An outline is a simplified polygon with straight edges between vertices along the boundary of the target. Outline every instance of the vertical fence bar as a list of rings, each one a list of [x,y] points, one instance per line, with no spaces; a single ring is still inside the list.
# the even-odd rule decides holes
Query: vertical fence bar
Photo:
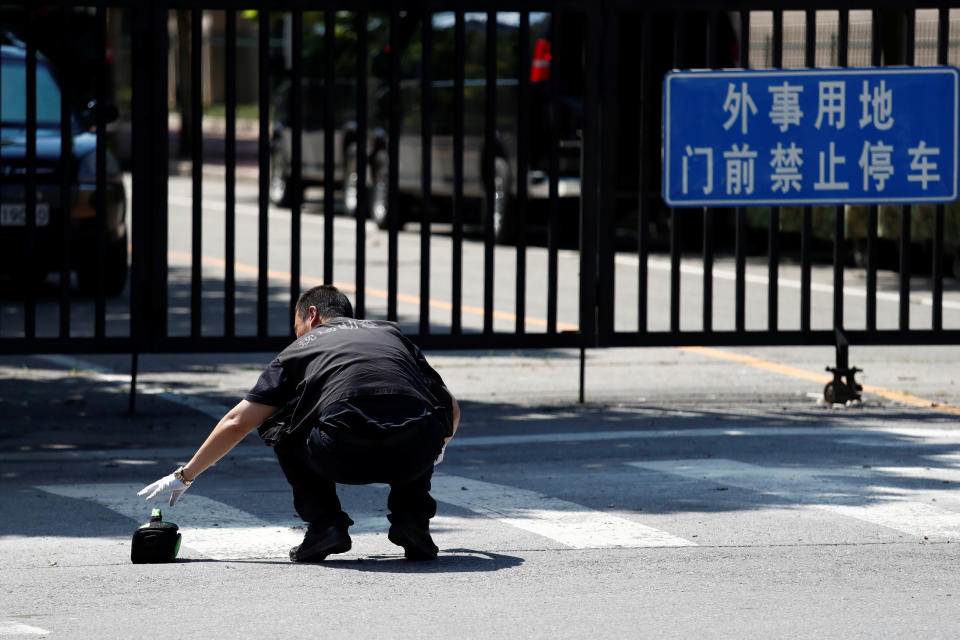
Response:
[[[737,207],[735,211],[735,331],[741,333],[745,331],[745,315],[746,297],[745,293],[746,249],[746,210],[742,207]],[[741,67],[749,69],[750,43],[750,11],[743,8],[740,12],[741,37],[740,60]]]
[[[834,266],[833,279],[833,329],[839,329],[844,326],[844,267],[845,245],[845,209],[844,205],[837,205],[834,210],[835,223],[834,228],[833,259]],[[838,37],[838,65],[845,68],[848,63],[849,33],[849,12],[842,9],[839,14]]]
[[[600,191],[600,169],[602,146],[601,78],[609,78],[613,63],[613,58],[601,56],[604,41],[602,5],[595,5],[586,12],[586,29],[584,41],[584,68],[591,71],[584,74],[584,129],[581,167],[582,181],[580,231],[580,314],[579,320],[581,336],[581,372],[585,365],[585,347],[595,345],[597,338],[597,237]],[[583,384],[581,380],[581,403],[583,392]]]
[[[811,327],[811,255],[812,233],[812,206],[803,206],[801,214],[801,279],[800,302],[800,327],[802,331],[809,331]],[[805,15],[806,28],[805,49],[805,67],[810,68],[816,67],[816,10],[808,9]]]
[[[866,277],[866,329],[871,331],[877,329],[877,242],[878,220],[878,205],[869,205],[867,212],[867,224],[866,257],[867,262]]]
[[[96,68],[95,83],[95,97],[98,106],[95,119],[96,133],[96,201],[96,254],[94,271],[96,280],[95,315],[95,336],[99,339],[105,338],[106,322],[105,263],[107,224],[107,198],[98,196],[106,193],[106,164],[107,136],[104,106],[106,102],[106,6],[101,3],[96,6],[96,11],[95,64]]]
[[[842,9],[839,13],[837,52],[837,66],[844,67],[848,66],[849,60],[849,9]]]
[[[73,85],[72,74],[64,73],[60,79],[61,96],[60,111],[60,147],[61,151],[59,163],[59,196],[61,223],[61,251],[59,302],[59,336],[63,339],[69,337],[71,321],[70,289],[71,285],[72,241],[70,208],[72,175],[74,171],[73,154],[65,152],[72,144],[72,121]],[[70,7],[64,6],[61,13],[61,68],[67,69],[71,63],[73,54],[72,11]]]
[[[334,270],[335,160],[335,121],[334,117],[336,84],[335,72],[336,52],[335,47],[336,23],[336,11],[329,9],[325,12],[324,49],[324,138],[324,206],[324,241],[323,280],[325,284],[332,284],[334,280]],[[392,219],[397,218],[398,208],[394,205],[389,210]],[[391,100],[396,99],[395,86],[391,83]],[[391,58],[396,58],[400,55],[398,49],[392,49]],[[299,154],[294,154],[294,164],[301,164]],[[296,192],[303,193],[299,180],[295,186]],[[300,132],[293,131],[294,139],[301,138]],[[297,59],[301,56],[295,47],[293,53]],[[302,106],[295,102],[295,110],[300,111]],[[391,22],[391,34],[396,26]],[[395,159],[391,156],[391,168]],[[300,83],[295,77],[295,85]],[[391,130],[391,139],[395,132]]]
[[[389,85],[388,162],[388,208],[389,214],[387,273],[388,288],[387,315],[389,321],[397,321],[398,266],[398,233],[400,226],[399,194],[398,189],[399,167],[399,141],[401,104],[399,86],[401,49],[399,36],[400,18],[396,3],[393,3],[390,13],[389,34],[390,56]]]
[[[26,10],[26,34],[27,42],[25,67],[26,113],[26,142],[24,187],[25,191],[25,221],[27,268],[31,274],[40,268],[36,255],[36,220],[37,190],[36,186],[37,104],[36,82],[37,60],[36,31],[36,9],[31,7]],[[36,337],[36,293],[34,287],[28,286],[24,288],[24,334],[27,341]]]
[[[586,44],[597,48],[590,57],[602,66],[602,74],[598,94],[605,97],[599,105],[600,143],[591,148],[599,160],[592,165],[597,177],[598,187],[593,219],[584,218],[583,225],[589,225],[589,231],[595,237],[593,257],[581,246],[581,260],[588,258],[597,265],[591,272],[597,284],[590,287],[594,293],[582,300],[582,304],[591,304],[596,311],[595,319],[596,329],[591,336],[588,332],[590,326],[584,327],[583,344],[591,346],[608,343],[613,333],[616,308],[615,284],[616,280],[614,235],[615,231],[614,219],[617,207],[617,177],[619,173],[617,158],[619,96],[623,95],[617,79],[620,60],[617,54],[620,40],[618,7],[611,3],[606,3],[602,13],[597,13],[600,24],[593,36],[597,40]],[[581,164],[590,161],[586,142],[581,140]],[[585,230],[580,237],[589,240]],[[588,273],[586,269],[581,269],[582,274]]]
[[[420,102],[421,118],[421,189],[422,197],[420,239],[420,335],[427,335],[430,331],[430,286],[432,191],[432,133],[433,121],[432,100],[433,78],[433,37],[432,12],[427,8],[422,13],[422,31],[421,98]]]
[[[236,225],[236,113],[237,91],[237,15],[235,9],[226,9],[225,16],[225,117],[226,122],[225,141],[225,226],[224,323],[224,333],[227,338],[235,337],[235,289]]]
[[[303,47],[303,12],[295,9],[291,15],[291,80],[290,84],[291,152],[291,187],[293,191],[290,216],[291,233],[290,250],[290,308],[288,316],[292,318],[299,298],[301,285],[301,272],[302,206],[304,191],[302,181],[303,83],[302,51]],[[325,159],[325,170],[330,173],[327,163],[328,155]],[[325,247],[324,253],[325,259],[329,254]],[[325,231],[324,239],[326,244],[328,235]],[[292,335],[293,330],[292,322],[289,326]],[[328,217],[325,203],[325,219]],[[325,274],[324,282],[329,282]]]
[[[844,232],[845,226],[843,206],[836,206],[834,210],[833,251],[833,329],[839,329],[843,327],[843,280]],[[841,10],[840,16],[839,31],[840,40],[838,44],[839,48],[838,56],[841,67],[846,63],[845,58],[847,31],[845,21],[847,14]]]
[[[908,331],[910,324],[910,296],[912,268],[911,243],[912,243],[911,230],[912,206],[904,203],[901,207],[900,267],[899,298],[899,327],[901,331]],[[906,56],[905,64],[913,67],[915,59],[915,13],[913,9],[905,9],[906,26],[903,45]]]
[[[647,192],[649,188],[648,177],[649,168],[645,164],[645,160],[652,156],[647,150],[649,144],[657,144],[648,133],[652,116],[656,109],[657,97],[651,94],[650,87],[652,79],[651,61],[652,49],[652,13],[648,10],[643,12],[641,20],[640,59],[640,80],[641,92],[639,114],[639,136],[638,145],[640,156],[638,182],[638,219],[637,223],[638,281],[637,295],[638,333],[646,333],[648,326],[648,271],[650,206]]]
[[[2,204],[4,200],[4,188],[8,181],[8,177],[4,175],[4,172],[0,171],[0,204]],[[0,63],[0,93],[2,93],[2,87],[3,65]],[[4,110],[2,106],[2,96],[0,96],[0,122],[4,114]],[[0,328],[3,328],[3,318],[0,316]],[[66,51],[66,47],[64,47],[64,51]]]
[[[681,273],[682,237],[680,227],[681,215],[676,208],[670,208],[670,253],[671,259],[670,282],[670,330],[675,333],[680,331],[681,299]],[[684,64],[683,54],[684,48],[683,34],[684,30],[684,13],[675,10],[673,25],[673,66],[677,69],[683,68]]]
[[[834,328],[842,328],[844,313],[844,281],[843,248],[845,231],[844,226],[843,207],[841,206],[835,209],[835,224],[833,252],[834,270],[834,307],[833,316]]]
[[[877,257],[878,216],[879,210],[877,205],[869,205],[867,215],[867,245],[866,249],[867,257],[866,290],[866,329],[871,331],[876,329],[877,311]],[[882,20],[880,11],[872,11],[871,53],[871,66],[880,67],[882,60],[882,50],[880,45],[882,38]],[[845,51],[843,45],[845,41],[841,40],[841,51]]]
[[[152,202],[150,195],[152,178],[157,173],[154,169],[155,154],[152,153],[153,121],[152,115],[159,106],[152,98],[150,74],[142,74],[134,72],[131,76],[131,204],[132,258],[130,284],[130,300],[131,336],[135,350],[145,350],[151,327],[147,291],[161,288],[149,279],[152,274],[150,267],[150,229],[141,223],[141,210]],[[154,39],[153,5],[143,3],[131,9],[131,69],[151,68],[154,61],[151,49]],[[69,7],[64,7],[64,34],[70,30]],[[66,57],[69,52],[65,36],[63,53]],[[150,219],[144,215],[144,221]]]
[[[932,309],[931,326],[934,331],[942,331],[943,285],[943,254],[945,223],[945,208],[944,204],[937,204],[935,210],[931,272],[932,278]],[[938,12],[937,61],[938,65],[946,65],[948,61],[949,39],[949,8],[941,7]]]
[[[528,200],[529,147],[530,107],[530,66],[531,62],[530,43],[530,15],[528,11],[523,11],[520,16],[517,68],[516,72],[519,78],[517,123],[517,174],[516,224],[514,236],[516,240],[516,282],[515,297],[516,319],[515,332],[520,335],[525,334],[526,300],[526,266],[527,246]]]
[[[157,68],[157,73],[153,74],[152,91],[144,100],[148,105],[143,114],[148,121],[146,127],[151,134],[148,145],[144,145],[152,163],[151,182],[148,201],[140,203],[139,210],[135,213],[134,228],[147,227],[151,232],[143,243],[151,248],[149,272],[143,277],[151,279],[155,286],[150,288],[150,312],[146,320],[150,327],[145,342],[152,348],[157,348],[167,337],[169,326],[168,306],[169,296],[169,266],[168,262],[169,232],[168,228],[169,136],[168,80],[169,52],[168,10],[166,4],[151,5],[152,12],[149,18],[152,47],[148,68]]]
[[[768,275],[767,323],[769,331],[778,331],[778,324],[779,284],[778,280],[779,270],[779,231],[780,209],[777,205],[770,208],[770,215],[768,231],[768,263],[767,267]]]
[[[670,242],[671,265],[670,280],[670,332],[680,332],[680,300],[681,278],[681,262],[682,240],[679,228],[679,215],[676,209],[671,209]]]
[[[183,110],[190,109],[191,115],[190,140],[192,167],[191,272],[191,308],[190,335],[195,340],[199,339],[202,329],[202,213],[203,197],[202,193],[203,173],[202,83],[202,30],[203,10],[195,6],[191,11],[190,30],[190,61],[191,105],[180,105]]]
[[[270,147],[269,133],[270,93],[269,53],[270,36],[269,32],[270,20],[270,11],[261,9],[258,14],[258,76],[259,128],[258,147],[259,181],[258,256],[257,301],[257,338],[266,338],[268,333],[268,310],[269,300],[268,279],[269,213]]]
[[[483,173],[485,177],[484,246],[484,293],[483,330],[486,335],[493,332],[495,249],[493,219],[495,205],[495,174],[496,142],[495,138],[497,107],[497,11],[488,11],[486,23],[485,99]]]
[[[745,253],[746,245],[746,210],[739,206],[736,210],[735,231],[735,313],[735,332],[740,333],[745,332],[745,281],[746,259]]]
[[[547,84],[551,114],[549,128],[549,158],[548,162],[549,180],[549,210],[547,243],[548,247],[547,282],[547,333],[556,333],[558,309],[558,261],[559,231],[559,132],[556,115],[559,108],[559,90],[556,74],[552,68]],[[559,32],[560,12],[554,11],[551,16],[551,23],[554,27],[552,50],[559,53],[564,43]]]
[[[452,295],[451,330],[454,336],[462,333],[462,296],[463,212],[464,144],[464,84],[465,62],[465,18],[462,9],[455,12],[454,79],[454,121],[453,158],[454,168],[453,207],[452,278],[451,289]]]
[[[779,282],[779,242],[780,208],[772,205],[770,212],[768,231],[768,274],[767,325],[769,331],[778,331]],[[773,66],[780,70],[783,66],[783,42],[784,38],[783,11],[778,9],[773,12]]]
[[[835,274],[834,291],[835,295],[834,314],[835,323],[838,316],[842,327],[843,317],[843,249],[845,241],[844,235],[845,229],[845,206],[836,206],[835,212],[836,220],[834,254],[835,265],[839,262],[839,279],[835,268]],[[847,68],[849,59],[849,10],[842,10],[839,15],[838,36],[838,66]],[[875,277],[876,273],[874,267],[874,285],[873,289],[874,299],[874,313],[875,311]],[[873,228],[875,237],[876,224]],[[868,301],[871,296],[868,290]],[[877,207],[872,207],[875,213]],[[836,301],[839,300],[839,309]]]
[[[703,291],[702,310],[702,330],[710,333],[713,329],[712,321],[713,311],[713,268],[714,248],[713,244],[714,226],[714,213],[706,206],[703,210],[702,249],[703,273],[702,287]],[[709,11],[706,38],[706,67],[712,69],[717,66],[716,56],[718,21],[717,11]]]
[[[356,145],[357,197],[355,236],[355,250],[356,254],[355,267],[355,315],[359,318],[365,318],[365,291],[366,219],[368,211],[367,171],[368,145],[368,115],[367,94],[368,72],[367,64],[368,30],[368,14],[366,10],[357,10],[356,16],[357,46],[356,50],[357,68],[357,91],[356,102],[357,136]]]
[[[942,313],[943,303],[943,237],[945,230],[944,204],[936,205],[934,221],[932,261],[932,271],[931,276],[933,281],[932,293],[931,328],[935,331],[940,331],[943,327]]]
[[[910,205],[902,205],[901,210],[901,227],[899,253],[900,272],[899,277],[899,330],[904,331],[909,329],[910,320],[909,315],[910,279],[911,275],[911,218]]]
[[[807,206],[802,208],[801,231],[801,276],[800,299],[800,327],[802,331],[809,331],[811,327],[812,306],[811,301],[811,276],[812,262],[811,258],[812,230],[812,208]]]

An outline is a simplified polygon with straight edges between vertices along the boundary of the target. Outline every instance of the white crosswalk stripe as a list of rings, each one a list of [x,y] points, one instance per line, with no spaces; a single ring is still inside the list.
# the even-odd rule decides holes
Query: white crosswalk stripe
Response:
[[[691,546],[695,543],[628,519],[527,490],[438,473],[433,480],[432,494],[439,502],[455,505],[486,517],[481,519],[443,514],[431,521],[433,530],[460,531],[474,530],[488,518],[543,538],[539,546],[550,548],[585,548]],[[184,497],[167,516],[178,523],[184,534],[184,547],[205,557],[224,560],[233,559],[286,557],[289,548],[299,543],[303,535],[303,525],[300,521],[269,522],[247,512],[198,494],[194,491]],[[148,512],[147,505],[136,493],[142,486],[126,483],[103,484],[43,485],[36,488],[51,494],[95,502],[134,520],[143,521]],[[381,554],[397,553],[398,549],[387,541],[384,534],[388,526],[384,516],[353,517],[356,523],[351,529],[355,549],[364,553]],[[163,501],[149,505],[164,507]]]
[[[0,620],[0,636],[15,636],[19,637],[30,636],[47,636],[50,632],[42,628],[14,621],[6,621]]]
[[[955,509],[960,496],[956,490],[942,489],[937,493],[940,503],[921,502],[929,490],[891,486],[896,479],[927,480],[937,482],[960,480],[960,469],[897,467],[862,468],[842,467],[817,468],[793,466],[760,466],[727,459],[691,459],[687,460],[646,461],[627,463],[638,468],[738,487],[784,499],[804,508],[821,510],[932,540],[960,540],[960,511],[939,505],[952,502]]]
[[[468,547],[480,552],[528,548],[559,549],[690,547],[698,544],[743,545],[795,543],[799,530],[807,529],[806,540],[847,542],[853,540],[897,539],[898,533],[934,541],[960,540],[960,491],[952,487],[960,480],[955,458],[938,459],[933,467],[808,467],[749,464],[732,459],[639,460],[609,467],[595,481],[636,488],[631,499],[645,508],[622,511],[595,509],[534,490],[441,473],[434,475],[432,493],[441,505],[431,526],[439,545]],[[184,556],[224,560],[286,558],[289,548],[301,542],[304,524],[296,520],[268,520],[203,495],[195,489],[165,514],[180,525],[184,535]],[[48,485],[36,487],[50,494],[97,503],[137,522],[145,522],[151,506],[165,507],[165,502],[146,503],[135,494],[141,485],[111,482],[107,484]],[[354,514],[352,556],[396,555],[400,550],[386,539],[388,524],[383,512]],[[719,505],[704,492],[722,485],[748,490],[735,497],[732,509]],[[579,471],[570,473],[566,487],[582,482]],[[697,481],[709,485],[697,490]],[[645,507],[658,501],[659,507]]]
[[[165,510],[165,517],[179,525],[184,538],[183,552],[217,560],[233,560],[263,558],[286,558],[291,547],[299,544],[304,534],[303,523],[298,520],[267,521],[247,512],[201,495],[194,490],[180,500],[174,508]],[[139,522],[145,521],[151,507],[159,507],[162,511],[166,505],[163,501],[147,503],[135,493],[143,486],[138,484],[110,483],[106,484],[46,485],[36,487],[51,494],[98,503],[122,515]],[[366,554],[395,554],[399,549],[386,541],[385,532],[388,521],[382,516],[354,517],[355,525],[350,528],[355,548]],[[460,530],[468,530],[474,526],[468,519],[451,516],[439,516],[433,521],[436,528]]]
[[[616,515],[590,509],[574,503],[526,490],[454,476],[436,475],[433,481],[433,494],[436,499],[463,507],[516,527],[559,542],[564,545],[575,548],[641,547],[665,547],[696,546],[693,542]]]

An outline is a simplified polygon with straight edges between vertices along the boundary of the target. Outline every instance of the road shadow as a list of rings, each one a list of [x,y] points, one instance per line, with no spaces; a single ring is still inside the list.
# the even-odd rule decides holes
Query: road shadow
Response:
[[[310,566],[341,570],[378,573],[415,574],[459,573],[492,572],[517,567],[524,563],[524,559],[516,556],[459,548],[441,550],[435,561],[411,561],[397,555],[375,555],[353,558],[345,558],[332,556],[321,562],[293,563],[283,560],[241,559],[222,560],[205,558],[176,558],[175,563],[229,563]]]
[[[456,548],[441,550],[436,560],[424,562],[407,560],[399,556],[391,555],[375,555],[354,559],[340,559],[331,557],[319,564],[335,569],[379,573],[417,574],[430,573],[457,573],[490,572],[517,567],[523,564],[524,560],[519,557],[483,551]]]
[[[819,504],[861,506],[890,503],[911,492],[955,501],[960,477],[960,447],[955,414],[874,402],[841,411],[802,400],[741,403],[721,400],[676,402],[662,397],[649,402],[545,406],[496,401],[464,401],[462,431],[450,447],[438,472],[525,490],[598,511],[644,514],[747,512],[763,508],[796,508]],[[137,414],[129,416],[126,389],[63,367],[34,372],[15,366],[11,358],[0,372],[0,463],[6,503],[19,515],[0,520],[0,535],[50,535],[59,528],[58,515],[69,511],[74,501],[45,497],[43,513],[31,509],[37,504],[35,484],[127,480],[151,458],[120,453],[174,447],[199,441],[210,430],[210,418],[193,409],[145,394]],[[473,558],[468,550],[447,561],[453,569],[499,566],[495,560]],[[396,570],[392,559],[373,557],[362,570]],[[104,536],[105,527],[91,526],[68,531],[71,537]],[[696,475],[698,460],[707,468],[726,460],[722,473]],[[83,455],[88,450],[117,450],[116,460]],[[748,465],[752,479],[737,485],[738,464]],[[194,393],[208,401],[227,397],[221,393]],[[764,476],[789,480],[785,491]],[[104,520],[112,531],[125,520]],[[636,490],[622,491],[625,482]],[[462,517],[484,517],[467,512]]]

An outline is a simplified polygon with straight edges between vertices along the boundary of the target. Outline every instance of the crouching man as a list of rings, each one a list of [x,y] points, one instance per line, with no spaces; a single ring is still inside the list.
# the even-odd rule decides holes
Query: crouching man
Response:
[[[236,446],[254,427],[274,451],[293,492],[294,506],[309,528],[301,544],[289,551],[293,562],[318,562],[330,555],[351,550],[348,527],[354,523],[342,509],[335,484],[389,483],[389,540],[404,549],[406,559],[433,560],[439,552],[429,533],[429,521],[436,513],[436,503],[429,493],[434,464],[457,429],[460,415],[456,400],[419,350],[391,322],[354,319],[352,306],[343,292],[324,284],[302,293],[297,303],[293,326],[297,339],[266,367],[253,389],[222,418],[188,464],[138,492],[149,500],[160,493],[169,493],[172,507],[200,474]]]

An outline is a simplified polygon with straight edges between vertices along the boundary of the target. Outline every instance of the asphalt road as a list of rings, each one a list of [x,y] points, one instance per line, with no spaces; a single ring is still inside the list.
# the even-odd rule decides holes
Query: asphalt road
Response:
[[[433,564],[408,563],[386,539],[385,486],[343,487],[341,499],[355,521],[352,551],[317,565],[292,565],[285,552],[303,536],[284,480],[269,450],[252,438],[212,469],[165,516],[182,527],[184,542],[178,563],[136,566],[129,563],[130,534],[150,513],[134,492],[188,458],[219,415],[251,385],[269,354],[217,357],[156,356],[143,359],[136,416],[127,415],[126,362],[117,357],[0,359],[0,514],[0,553],[8,561],[0,576],[0,637],[119,638],[156,633],[213,637],[464,638],[706,637],[954,638],[960,630],[956,572],[960,558],[960,438],[953,401],[958,374],[956,349],[903,353],[855,351],[875,382],[894,381],[920,407],[868,393],[862,406],[830,407],[816,400],[819,384],[790,373],[815,373],[824,350],[740,351],[745,363],[691,350],[608,350],[589,355],[587,405],[575,402],[578,360],[571,352],[429,354],[431,360],[464,403],[464,425],[437,471],[433,490],[441,506],[432,528],[442,556]],[[920,399],[923,391],[939,394],[938,407]],[[763,362],[791,367],[778,372],[762,368]]]

